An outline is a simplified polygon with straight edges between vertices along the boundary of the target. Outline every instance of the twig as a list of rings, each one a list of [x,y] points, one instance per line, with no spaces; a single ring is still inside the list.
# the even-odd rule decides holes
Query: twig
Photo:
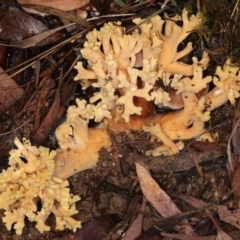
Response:
[[[235,12],[236,11],[239,4],[239,0],[236,2],[236,3],[232,13],[230,17],[228,22],[225,27],[222,31],[224,33],[228,27],[230,23],[234,16]]]

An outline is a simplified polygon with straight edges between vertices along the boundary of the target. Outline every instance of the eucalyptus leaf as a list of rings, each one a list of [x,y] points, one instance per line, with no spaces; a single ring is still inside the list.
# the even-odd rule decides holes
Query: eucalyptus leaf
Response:
[[[75,24],[76,23],[70,23],[70,24],[63,26],[58,27],[54,29],[49,30],[42,33],[26,39],[18,41],[12,41],[9,45],[7,44],[0,44],[1,45],[9,46],[19,48],[27,48],[35,46],[35,45],[51,35],[52,34],[65,28],[71,26]]]
[[[114,2],[120,6],[121,7],[123,7],[127,5],[121,0],[114,0]]]

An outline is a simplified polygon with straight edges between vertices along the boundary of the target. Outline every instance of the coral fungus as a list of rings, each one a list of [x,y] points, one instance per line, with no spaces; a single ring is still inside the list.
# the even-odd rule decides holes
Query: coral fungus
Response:
[[[1,186],[0,191],[0,207],[5,210],[3,221],[6,225],[7,229],[10,230],[13,224],[17,234],[21,235],[25,222],[25,217],[27,217],[29,221],[36,222],[36,228],[41,232],[50,230],[50,227],[45,224],[46,220],[51,213],[55,214],[56,222],[56,229],[62,230],[66,228],[72,229],[74,231],[81,226],[81,222],[74,220],[71,216],[76,213],[75,202],[81,199],[80,198],[71,194],[68,185],[68,181],[54,176],[54,161],[53,159],[56,154],[56,152],[43,147],[39,147],[31,146],[30,142],[24,139],[22,144],[16,137],[15,142],[17,149],[11,150],[10,154],[9,163],[10,167],[2,172],[0,175],[0,182]],[[41,209],[39,209],[38,205],[39,201],[41,204]]]
[[[184,50],[179,50],[179,44],[186,40],[187,36],[199,26],[201,19],[199,14],[188,16],[188,12],[184,9],[181,16],[170,17],[165,13],[165,21],[159,16],[155,16],[149,19],[134,19],[133,22],[138,25],[138,29],[128,34],[119,22],[115,23],[110,22],[105,24],[99,31],[95,29],[86,35],[87,39],[81,51],[83,58],[87,60],[87,68],[83,68],[83,62],[79,62],[75,67],[78,71],[78,75],[74,78],[85,88],[92,86],[100,90],[90,98],[90,102],[86,108],[90,111],[89,116],[97,122],[104,121],[107,128],[117,132],[127,129],[140,130],[146,130],[154,134],[153,130],[149,129],[150,124],[155,129],[154,124],[160,124],[158,128],[164,133],[157,136],[166,136],[164,141],[161,137],[157,140],[164,142],[168,138],[172,141],[178,139],[189,139],[199,136],[205,131],[204,124],[210,117],[210,111],[221,105],[229,99],[232,104],[239,95],[237,69],[230,66],[229,60],[223,68],[217,67],[216,74],[220,78],[209,76],[203,77],[203,71],[207,68],[209,60],[208,54],[204,52],[201,60],[193,56],[192,63],[186,64],[180,59],[192,51],[192,42],[187,42]],[[162,116],[155,114],[153,104],[181,109]],[[155,155],[165,154],[170,155],[178,152],[177,148],[173,151],[160,151],[160,147]],[[217,86],[208,93],[209,85],[212,81]],[[182,26],[178,25],[178,21],[182,21]],[[160,80],[162,87],[157,87]],[[170,92],[165,90],[170,87]],[[210,107],[206,105],[211,102]],[[96,108],[99,110],[90,110]],[[179,105],[176,101],[180,101]]]
[[[97,89],[89,101],[76,99],[76,106],[70,106],[67,112],[67,118],[56,130],[56,136],[60,148],[51,152],[45,148],[32,146],[27,140],[22,144],[18,139],[14,140],[18,149],[10,151],[9,168],[0,174],[0,205],[5,211],[4,222],[9,230],[14,222],[14,227],[19,235],[21,234],[25,215],[31,221],[37,221],[36,227],[41,231],[50,229],[45,224],[45,220],[51,212],[56,216],[56,229],[69,228],[75,230],[81,224],[70,216],[76,212],[75,203],[80,198],[69,193],[67,178],[78,172],[95,166],[98,160],[98,152],[101,147],[109,147],[111,144],[107,129],[117,132],[130,129],[148,132],[156,137],[161,145],[155,149],[150,150],[146,153],[154,156],[163,155],[172,155],[178,153],[184,146],[174,140],[195,138],[204,133],[205,122],[209,120],[211,111],[229,100],[232,105],[240,95],[240,77],[239,68],[232,65],[229,59],[223,67],[218,66],[214,77],[204,75],[203,71],[207,68],[209,60],[208,54],[204,52],[201,59],[193,57],[191,62],[187,64],[180,60],[192,50],[192,43],[187,41],[187,36],[200,25],[201,19],[198,14],[188,17],[188,12],[184,9],[181,16],[168,17],[165,13],[165,19],[155,16],[149,19],[134,19],[133,22],[139,26],[131,33],[126,33],[124,27],[118,22],[105,23],[99,30],[95,29],[87,34],[81,53],[86,62],[78,62],[75,68],[79,71],[74,80],[78,81],[84,90],[90,86]],[[164,115],[155,114],[155,105],[178,109]],[[97,128],[88,128],[89,119],[101,123]],[[37,199],[41,201],[42,207],[38,212],[36,204]],[[179,45],[185,40],[185,46],[184,50],[179,50]],[[215,85],[209,91],[209,84]],[[177,22],[182,21],[181,27]],[[27,159],[25,164],[22,158]]]

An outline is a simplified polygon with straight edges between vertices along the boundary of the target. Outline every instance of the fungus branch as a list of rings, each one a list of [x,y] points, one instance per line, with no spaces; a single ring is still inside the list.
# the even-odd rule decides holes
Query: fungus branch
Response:
[[[95,113],[91,107],[93,106],[91,105],[84,106],[86,102],[76,99],[78,106],[72,106],[68,109],[67,116],[67,120],[61,125],[56,129],[56,136],[60,147],[57,151],[54,159],[55,163],[54,175],[59,178],[66,179],[74,174],[78,172],[95,166],[98,160],[98,152],[102,147],[106,147],[110,146],[110,140],[108,135],[106,129],[102,129],[98,128],[88,129],[87,121],[82,118],[85,117],[89,119],[94,117],[89,115],[91,113]]]

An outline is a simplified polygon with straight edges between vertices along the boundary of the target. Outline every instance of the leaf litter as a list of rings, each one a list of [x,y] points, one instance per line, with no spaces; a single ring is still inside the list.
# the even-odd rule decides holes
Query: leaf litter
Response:
[[[114,145],[117,155],[101,149],[100,160],[96,168],[77,174],[70,179],[72,191],[79,194],[83,199],[78,205],[79,212],[76,216],[84,222],[83,228],[75,233],[54,232],[39,234],[29,222],[22,239],[120,239],[123,235],[123,239],[163,239],[163,236],[174,239],[239,239],[239,230],[240,216],[238,203],[239,189],[239,124],[239,107],[236,111],[233,126],[232,140],[228,146],[228,162],[232,162],[232,168],[228,166],[228,175],[225,167],[227,152],[226,153],[227,140],[231,131],[231,118],[234,114],[234,109],[227,104],[215,113],[215,121],[210,123],[215,126],[222,118],[223,113],[229,119],[217,128],[221,141],[214,143],[189,143],[189,147],[181,154],[171,157],[161,157],[155,158],[142,156],[142,151],[150,145],[148,136],[142,133],[120,134],[114,136],[115,140]],[[2,128],[0,150],[6,154],[0,158],[5,161],[9,147],[3,143],[10,143],[15,135],[31,137],[40,144],[45,141],[48,146],[56,147],[55,137],[52,133],[53,128],[60,121],[65,108],[74,99],[63,94],[65,92],[87,98],[91,91],[76,92],[69,83],[74,78],[74,72],[69,73],[62,85],[60,80],[69,69],[76,57],[74,51],[67,55],[68,48],[79,47],[81,40],[77,40],[74,44],[70,41],[62,46],[54,52],[54,61],[58,63],[57,68],[51,69],[45,80],[41,74],[51,65],[44,56],[41,61],[39,80],[36,87],[32,77],[36,70],[27,68],[24,72],[23,81],[18,85],[6,71],[2,70],[2,74],[5,86],[1,85],[0,102],[4,103],[1,113],[1,123],[8,127]],[[6,45],[11,40],[21,41],[43,33],[53,28],[44,24],[35,17],[16,7],[1,6],[0,22],[3,27],[0,36]],[[65,35],[71,39],[65,29],[53,35],[40,44],[34,44],[34,48],[39,47],[41,52],[46,50],[45,45],[50,45],[61,40]],[[195,231],[196,224],[206,217],[214,226],[205,236],[201,236],[201,231]],[[2,239],[19,239],[14,233],[10,233],[0,224]],[[32,57],[36,57],[38,51],[25,49],[26,61]],[[14,58],[6,56],[2,68],[8,69],[8,62]],[[54,219],[48,218],[48,224],[54,228]],[[51,83],[44,90],[43,81]],[[126,5],[126,9],[132,9],[134,5]],[[20,21],[13,21],[17,15]],[[6,136],[7,131],[15,133]],[[86,24],[86,28],[91,28],[91,24]],[[36,104],[43,99],[42,105]],[[234,202],[231,193],[233,192],[235,197]],[[104,5],[97,5],[100,10]],[[5,95],[6,91],[14,92]],[[83,35],[80,28],[79,36]],[[196,171],[195,166],[200,168]],[[131,202],[133,207],[129,208]],[[119,8],[122,12],[124,8]],[[98,233],[95,229],[100,229]],[[31,95],[34,91],[35,95]]]

